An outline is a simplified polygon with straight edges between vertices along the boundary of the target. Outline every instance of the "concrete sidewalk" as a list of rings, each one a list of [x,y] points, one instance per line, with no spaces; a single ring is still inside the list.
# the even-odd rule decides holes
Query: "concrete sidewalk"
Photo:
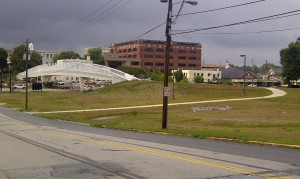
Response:
[[[265,88],[267,89],[271,91],[272,91],[273,94],[268,96],[259,97],[247,98],[229,99],[214,100],[204,101],[185,102],[181,103],[172,103],[168,104],[169,106],[186,105],[193,104],[212,103],[218,102],[235,101],[249,100],[262,99],[270,98],[279,97],[286,95],[286,92],[283,91],[275,88]],[[162,107],[162,104],[155,104],[157,105],[153,105],[135,106],[123,107],[111,108],[93,109],[75,110],[61,111],[57,111],[39,112],[27,112],[30,114],[41,114],[60,113],[65,113],[84,112],[103,111],[119,110],[132,109],[149,108],[158,107]]]

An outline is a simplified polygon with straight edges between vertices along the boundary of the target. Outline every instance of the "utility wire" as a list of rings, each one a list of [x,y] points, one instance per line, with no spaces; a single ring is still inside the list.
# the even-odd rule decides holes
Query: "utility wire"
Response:
[[[65,35],[59,38],[64,38],[65,38],[73,34],[74,33],[78,32],[83,30],[89,26],[92,25],[97,22],[110,15],[126,5],[132,1],[133,0],[129,0],[125,3],[118,7],[117,6],[126,0],[121,0],[119,1],[110,7],[102,13],[95,17],[85,22],[78,26],[73,28],[69,28],[69,30],[65,31]],[[58,39],[59,37],[58,36],[63,34],[58,34],[57,36],[52,38],[47,40],[54,40]],[[106,14],[108,12],[110,13]],[[112,11],[110,12],[108,11]]]
[[[235,8],[237,7],[244,6],[252,4],[262,2],[267,0],[258,0],[256,1],[255,1],[247,3],[240,4],[224,7],[223,8],[219,8],[203,11],[191,13],[183,14],[178,14],[176,17],[187,15],[195,14],[206,13],[216,11],[223,10],[231,8]],[[135,38],[136,39],[137,39],[151,32],[165,24],[166,24],[166,22],[162,22],[164,23],[160,24],[153,28],[149,30]]]
[[[48,39],[52,38],[56,36],[60,36],[59,35],[64,33],[65,32],[66,32],[76,26],[82,22],[86,20],[93,15],[105,7],[114,0],[111,0],[109,1],[103,5],[102,5],[98,8],[86,16],[82,18],[78,21],[70,26],[58,32],[51,35],[50,36],[40,40],[37,42],[46,41]]]
[[[191,15],[204,13],[211,12],[215,11],[228,9],[237,7],[244,6],[257,3],[262,2],[267,0],[258,0],[256,1],[251,2],[240,4],[234,5],[220,8],[208,10],[196,12],[191,13],[187,13],[179,15],[177,16],[182,16]]]
[[[281,29],[269,30],[261,31],[245,32],[221,32],[217,33],[219,32],[213,33],[193,33],[196,34],[200,34],[207,35],[205,34],[211,35],[209,34],[218,35],[235,35],[250,34],[268,33],[277,32],[287,31],[298,30],[300,29],[300,27],[298,28],[293,28]]]
[[[234,23],[224,25],[216,26],[205,28],[194,29],[178,30],[172,30],[175,31],[179,31],[179,32],[171,34],[172,35],[184,34],[189,33],[200,31],[203,31],[208,30],[221,28],[226,27],[240,25],[245,24],[258,22],[270,20],[281,18],[288,17],[296,15],[299,15],[300,13],[296,14],[293,14],[291,13],[299,12],[300,10],[294,10],[296,11],[292,11],[284,13],[268,16],[260,18],[252,19],[253,20],[242,21]],[[292,15],[288,15],[288,14],[292,14]],[[282,16],[285,15],[287,16]],[[280,16],[282,17],[277,17]]]

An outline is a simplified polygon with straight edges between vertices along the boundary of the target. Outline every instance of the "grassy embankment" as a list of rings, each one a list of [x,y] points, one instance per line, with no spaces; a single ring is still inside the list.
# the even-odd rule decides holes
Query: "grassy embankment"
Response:
[[[93,126],[97,126],[130,130],[137,130],[187,135],[200,138],[213,137],[221,137],[233,139],[240,141],[256,141],[300,145],[300,89],[283,89],[289,94],[283,97],[268,99],[200,104],[173,106],[169,106],[168,130],[161,130],[162,107],[138,109],[119,110],[90,112],[82,112],[63,114],[38,114],[41,116],[52,119],[60,119],[78,122],[87,123]],[[29,105],[30,111],[49,111],[83,109],[91,109],[133,106],[162,103],[162,84],[155,82],[136,81],[121,83],[106,87],[98,91],[88,93],[72,92],[55,92],[29,93]],[[175,100],[169,97],[169,103],[221,99],[242,98],[242,87],[199,84],[190,84],[178,83],[175,87]],[[2,93],[0,96],[0,101],[7,103],[7,106],[17,108],[24,108],[24,93]],[[194,107],[209,107],[211,106],[230,106],[231,110],[223,111],[215,110],[211,111],[193,112],[190,110]],[[247,88],[247,97],[263,96],[271,94],[270,91],[260,88]]]

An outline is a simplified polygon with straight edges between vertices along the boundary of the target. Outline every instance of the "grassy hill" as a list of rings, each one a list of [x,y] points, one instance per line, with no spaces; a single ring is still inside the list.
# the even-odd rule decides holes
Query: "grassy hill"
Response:
[[[104,127],[130,130],[156,132],[166,132],[172,134],[176,134],[202,138],[208,138],[212,137],[227,138],[242,142],[255,141],[300,145],[300,93],[299,89],[284,89],[288,94],[287,96],[275,98],[244,101],[239,101],[173,106],[169,106],[168,125],[168,130],[161,129],[162,111],[162,107],[158,107],[137,109],[128,109],[104,111],[66,113],[38,114],[41,116],[53,119],[60,119],[90,124],[97,127]],[[93,92],[83,93],[74,91],[29,93],[29,105],[30,111],[47,111],[108,108],[119,107],[135,106],[151,104],[161,104],[163,84],[159,82],[145,81],[133,81],[129,82],[124,82],[112,85]],[[194,101],[203,101],[217,99],[221,99],[242,98],[242,86],[228,86],[203,84],[175,83],[175,99],[169,98],[169,104],[174,103]],[[0,101],[6,103],[11,107],[24,108],[25,93],[0,93]],[[256,88],[246,87],[247,97],[253,97],[270,95],[271,92],[263,88]],[[229,110],[218,110],[216,109],[193,112],[192,109],[196,108],[201,109],[217,107],[223,107],[227,105]],[[172,90],[172,83],[170,87]]]

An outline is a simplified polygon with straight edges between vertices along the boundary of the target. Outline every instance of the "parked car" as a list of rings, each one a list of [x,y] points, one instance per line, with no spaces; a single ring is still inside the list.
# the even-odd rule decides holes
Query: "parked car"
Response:
[[[26,85],[24,84],[16,84],[15,86],[14,84],[14,89],[25,89],[26,87]]]
[[[59,80],[57,84],[60,85],[64,85],[66,83],[64,81],[60,80]]]
[[[84,85],[83,88],[83,92],[88,92],[92,91],[92,87],[88,85]]]

